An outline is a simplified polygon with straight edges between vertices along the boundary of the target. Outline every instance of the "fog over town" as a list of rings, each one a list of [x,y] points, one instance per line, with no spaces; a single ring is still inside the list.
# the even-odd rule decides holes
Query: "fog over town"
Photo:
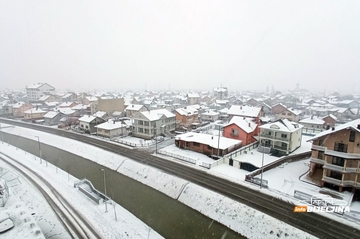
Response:
[[[301,88],[313,91],[340,92],[353,93],[360,74],[360,45],[360,32],[358,28],[360,21],[360,3],[355,1],[225,1],[95,1],[1,1],[0,6],[0,89],[21,90],[37,82],[45,82],[61,90],[119,90],[123,89],[144,90],[208,90],[223,85],[234,91],[250,90],[266,91],[267,87],[282,91],[294,89],[298,83]]]

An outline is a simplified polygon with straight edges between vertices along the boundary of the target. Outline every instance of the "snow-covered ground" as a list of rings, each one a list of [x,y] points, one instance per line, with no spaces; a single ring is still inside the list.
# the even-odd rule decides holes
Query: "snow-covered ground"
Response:
[[[62,148],[75,154],[80,155],[99,164],[119,171],[156,189],[161,185],[163,186],[162,192],[172,197],[180,195],[179,200],[189,206],[199,211],[213,219],[222,223],[228,226],[232,229],[249,238],[263,238],[263,234],[268,238],[314,238],[306,233],[269,216],[221,195],[188,182],[173,176],[167,175],[160,171],[155,169],[147,169],[147,166],[128,160],[124,157],[69,139],[65,139],[58,136],[19,127],[13,128],[6,128],[2,130],[9,133],[36,140],[35,136],[39,136],[41,140],[52,146]],[[116,210],[123,210],[116,213],[123,216],[118,222],[115,222],[113,213],[104,213],[103,206],[96,205],[74,189],[73,184],[77,179],[71,177],[70,181],[67,180],[67,173],[63,172],[55,174],[55,167],[49,164],[48,168],[34,160],[34,156],[27,154],[5,143],[0,145],[0,152],[4,152],[21,161],[30,165],[38,172],[49,178],[53,183],[65,195],[73,197],[76,194],[80,195],[74,199],[74,205],[84,212],[84,216],[92,223],[97,224],[98,230],[102,233],[107,233],[105,238],[123,238],[124,234],[131,235],[127,238],[146,238],[148,227],[140,222],[140,224],[135,223],[136,219],[130,220],[126,217],[135,218],[120,206],[116,206]],[[152,231],[151,238],[157,238],[161,236]],[[256,222],[256,218],[262,219],[262,222]],[[137,228],[136,232],[132,228]],[[185,190],[181,191],[184,186]]]

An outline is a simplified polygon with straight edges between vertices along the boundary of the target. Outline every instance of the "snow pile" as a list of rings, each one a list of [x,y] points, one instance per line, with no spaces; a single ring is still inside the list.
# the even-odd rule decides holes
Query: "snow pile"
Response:
[[[240,203],[214,192],[205,189],[193,184],[188,184],[179,198],[180,201],[194,209],[211,218],[227,226],[231,229],[241,234],[246,237],[251,238],[302,238],[306,239],[311,238],[316,238],[311,235],[272,217],[256,210],[246,205]]]
[[[126,160],[121,166],[118,170],[118,172],[153,188],[175,199],[180,195],[182,189],[187,182],[187,181],[170,175],[160,171],[157,169],[150,167],[146,165],[140,164],[131,160]]]

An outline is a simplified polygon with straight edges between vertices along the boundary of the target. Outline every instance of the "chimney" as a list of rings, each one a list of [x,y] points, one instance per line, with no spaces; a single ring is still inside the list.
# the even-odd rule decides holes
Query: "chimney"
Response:
[[[248,124],[248,127],[250,127],[250,121]]]
[[[360,124],[358,124],[357,126],[357,130],[358,128],[360,131]]]

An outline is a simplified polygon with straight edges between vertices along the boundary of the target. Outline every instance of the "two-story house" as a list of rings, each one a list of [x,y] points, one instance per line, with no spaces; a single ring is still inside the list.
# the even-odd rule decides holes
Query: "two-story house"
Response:
[[[304,132],[320,132],[323,130],[325,123],[326,122],[322,119],[315,116],[311,116],[311,117],[306,118],[299,121],[299,123],[303,125],[304,126],[303,129]]]
[[[230,122],[223,127],[223,136],[227,138],[230,138],[243,141],[242,142],[242,146],[245,146],[252,143],[257,141],[255,137],[253,136],[257,136],[259,132],[259,130],[258,126],[253,120],[249,118],[245,118],[237,116],[234,116],[230,121]]]
[[[259,119],[260,117],[264,117],[265,115],[263,110],[262,107],[243,106],[239,105],[232,105],[229,109],[227,113],[229,115],[229,119],[230,119],[235,116],[239,116],[247,118],[252,118],[258,125],[260,121]]]
[[[97,128],[95,126],[105,122],[106,120],[100,117],[89,115],[84,115],[83,117],[79,118],[79,122],[80,130],[86,133],[92,134],[93,133],[97,132]]]
[[[12,105],[12,113],[14,118],[24,117],[24,112],[32,108],[33,106],[31,104],[23,102],[19,102],[17,103]]]
[[[142,112],[147,110],[147,109],[144,105],[136,104],[129,104],[125,109],[125,113],[126,117],[132,118],[133,115],[137,112]]]
[[[117,122],[113,120],[109,120],[105,122],[95,126],[95,127],[97,130],[97,135],[105,137],[107,137],[110,139],[114,138],[115,137],[122,136],[127,134],[127,125],[122,122],[121,121]]]
[[[33,109],[26,110],[24,113],[24,118],[28,120],[39,120],[44,118],[44,115],[48,112],[46,111],[45,111],[39,108],[31,108]]]
[[[310,160],[310,168],[308,176],[318,183],[322,186],[338,189],[340,191],[344,190],[357,191],[359,194],[360,186],[360,119],[355,120],[325,131],[318,134],[308,141],[312,141],[312,152]]]
[[[184,106],[186,107],[176,109],[175,111],[176,123],[179,127],[183,127],[188,128],[194,123],[198,123],[198,116],[199,116],[197,108],[192,106]]]
[[[260,146],[270,147],[273,153],[279,155],[286,155],[291,153],[301,146],[302,134],[302,128],[304,127],[296,122],[292,122],[286,119],[279,119],[277,121],[260,126]]]
[[[286,109],[282,111],[281,112],[276,114],[276,119],[288,119],[290,121],[298,122],[302,111],[293,109]]]
[[[156,136],[164,135],[169,136],[171,135],[171,132],[175,131],[175,126],[176,118],[175,114],[174,114],[169,111],[165,109],[156,109],[158,110],[153,110],[134,113],[136,114],[133,117],[133,130],[132,132],[133,136],[145,139],[150,139]]]

